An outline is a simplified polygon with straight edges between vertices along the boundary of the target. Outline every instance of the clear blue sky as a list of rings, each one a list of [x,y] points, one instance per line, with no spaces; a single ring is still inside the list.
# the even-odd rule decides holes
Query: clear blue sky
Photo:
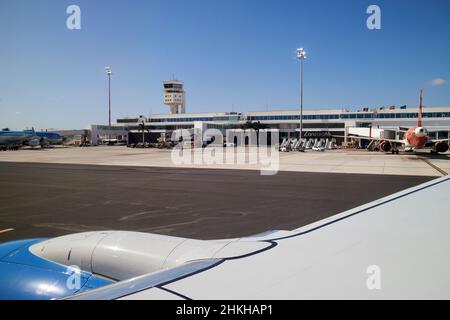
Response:
[[[185,81],[188,112],[227,111],[242,111],[297,108],[299,99],[299,65],[295,58],[295,48],[304,46],[309,55],[305,65],[305,108],[370,107],[389,105],[417,105],[419,87],[425,88],[424,103],[433,106],[450,105],[450,1],[444,0],[374,0],[312,1],[291,0],[160,0],[139,1],[73,0],[0,0],[0,126],[20,129],[33,126],[37,128],[81,128],[90,123],[107,123],[107,79],[103,68],[110,64],[113,69],[113,118],[153,113],[169,113],[162,101],[162,81],[174,77]],[[382,30],[366,29],[366,8],[371,4],[380,5],[382,13]],[[67,30],[66,25],[66,7],[74,3],[81,7],[81,30]],[[432,85],[429,81],[442,78],[441,85]]]

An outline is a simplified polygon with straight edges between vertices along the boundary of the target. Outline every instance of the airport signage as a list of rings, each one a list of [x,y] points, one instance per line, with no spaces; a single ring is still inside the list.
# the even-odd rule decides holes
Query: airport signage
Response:
[[[311,138],[331,138],[332,136],[332,134],[328,131],[309,131],[304,133],[304,137]]]

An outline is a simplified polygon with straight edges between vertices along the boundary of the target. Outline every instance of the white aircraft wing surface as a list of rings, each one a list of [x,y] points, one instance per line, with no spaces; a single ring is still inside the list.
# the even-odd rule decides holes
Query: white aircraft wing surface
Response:
[[[396,139],[382,138],[371,137],[367,136],[359,135],[355,135],[341,136],[333,135],[333,137],[343,138],[352,139],[364,140],[379,141],[385,141],[393,143],[402,144],[406,143],[405,142],[405,140]]]
[[[450,139],[431,139],[428,141],[436,143],[437,142],[450,142]]]
[[[239,242],[258,242],[265,245],[252,252],[240,255],[224,247],[219,258],[193,261],[173,269],[120,282],[71,297],[77,299],[245,299],[450,299],[450,177],[443,177],[292,231],[279,231],[255,237],[241,238]],[[302,209],[299,205],[299,215]]]

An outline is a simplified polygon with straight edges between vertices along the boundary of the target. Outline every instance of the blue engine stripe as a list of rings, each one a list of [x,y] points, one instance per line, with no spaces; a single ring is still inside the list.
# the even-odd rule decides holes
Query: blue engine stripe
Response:
[[[46,239],[33,239],[9,242],[0,245],[0,300],[29,300],[62,298],[74,294],[78,292],[85,291],[112,283],[112,281],[106,280],[95,276],[88,272],[81,271],[79,281],[80,287],[70,285],[77,282],[68,282],[69,278],[73,279],[73,273],[66,267],[56,263],[43,259],[32,254],[29,249],[30,246]]]

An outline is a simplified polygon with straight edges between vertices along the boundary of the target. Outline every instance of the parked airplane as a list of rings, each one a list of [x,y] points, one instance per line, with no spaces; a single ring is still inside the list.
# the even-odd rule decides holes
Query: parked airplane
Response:
[[[34,130],[28,131],[12,131],[8,129],[0,130],[0,149],[17,149],[25,143],[31,143],[31,145],[36,145],[36,138]]]
[[[443,153],[449,150],[449,139],[430,139],[429,132],[422,124],[422,89],[420,92],[420,98],[418,118],[418,122],[416,127],[412,127],[406,130],[401,130],[398,132],[402,132],[406,135],[404,139],[391,139],[377,138],[366,136],[353,136],[349,137],[362,140],[370,140],[379,142],[380,151],[386,152],[399,153],[399,149],[402,148],[406,151],[413,151],[418,149],[422,149],[426,147],[430,147],[431,153]]]
[[[43,147],[52,144],[57,144],[62,143],[63,139],[58,133],[54,132],[46,132],[48,131],[36,132],[33,128],[32,130],[16,131],[12,131],[8,129],[0,130],[0,149],[4,150],[9,149],[17,149],[24,145],[33,146],[31,147],[39,146]]]
[[[335,299],[450,299],[450,216],[448,212],[448,196],[450,192],[450,176],[437,179],[291,231],[272,231],[244,238],[206,241],[127,231],[103,231],[74,234],[46,240],[38,239],[8,242],[0,245],[0,299],[48,299],[55,298],[78,299]]]
[[[41,139],[41,143],[53,145],[60,144],[63,142],[63,137],[59,134],[55,132],[43,131],[39,131],[41,132],[35,132],[36,136],[40,138]]]

